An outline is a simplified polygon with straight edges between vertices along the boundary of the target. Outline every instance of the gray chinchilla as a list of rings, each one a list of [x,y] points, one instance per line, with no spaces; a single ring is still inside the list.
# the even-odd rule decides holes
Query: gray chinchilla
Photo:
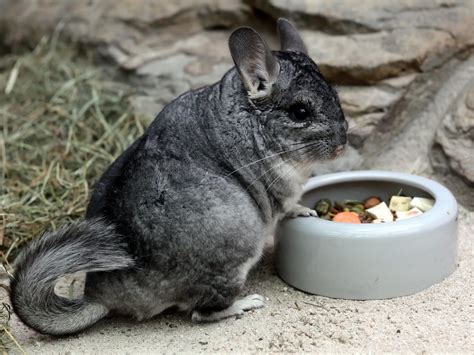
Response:
[[[129,315],[141,320],[152,317],[171,307],[188,312],[194,321],[212,321],[241,314],[246,310],[262,307],[265,300],[259,294],[237,299],[249,270],[260,258],[265,239],[273,233],[278,221],[285,216],[314,216],[314,211],[298,205],[302,187],[319,161],[336,157],[346,144],[347,125],[336,93],[307,54],[305,45],[294,27],[287,20],[277,21],[282,50],[272,52],[262,38],[251,28],[239,28],[230,35],[229,46],[235,65],[215,84],[185,93],[165,107],[142,136],[109,167],[96,186],[85,220],[45,234],[28,246],[18,258],[11,284],[11,301],[15,312],[24,323],[43,334],[59,335],[75,333],[91,325],[111,312]],[[57,296],[53,289],[58,278],[77,271],[87,271],[84,298],[71,300]]]

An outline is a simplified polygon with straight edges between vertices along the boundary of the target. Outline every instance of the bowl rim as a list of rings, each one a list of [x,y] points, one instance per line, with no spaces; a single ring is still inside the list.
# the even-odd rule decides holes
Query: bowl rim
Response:
[[[453,195],[447,188],[435,181],[425,177],[400,172],[373,170],[361,170],[326,174],[310,178],[303,188],[303,194],[320,187],[346,182],[363,181],[382,181],[397,182],[412,186],[425,191],[431,195],[435,201],[434,206],[428,211],[419,216],[412,218],[388,223],[374,224],[359,224],[339,223],[317,218],[303,217],[299,217],[289,220],[292,226],[297,227],[299,223],[304,225],[308,228],[315,228],[315,230],[325,229],[329,228],[338,230],[342,234],[356,231],[365,232],[384,232],[384,236],[394,235],[412,228],[434,229],[438,226],[443,225],[452,219],[457,219],[458,211],[458,205]],[[367,237],[371,238],[376,237],[371,233]],[[347,236],[352,239],[355,236]]]

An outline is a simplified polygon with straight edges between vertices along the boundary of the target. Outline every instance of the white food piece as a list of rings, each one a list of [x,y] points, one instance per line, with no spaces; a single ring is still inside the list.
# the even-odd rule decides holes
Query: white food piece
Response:
[[[420,209],[421,211],[425,212],[431,209],[433,206],[435,202],[435,200],[431,199],[418,197],[414,197],[410,203],[411,207]]]
[[[383,223],[385,222],[381,219],[375,219],[370,223],[379,224],[379,223]]]
[[[397,211],[407,211],[411,208],[410,203],[413,199],[411,197],[399,196],[392,196],[390,200],[389,207],[390,210]]]
[[[396,211],[396,214],[397,220],[407,219],[410,218],[423,214],[423,212],[419,209],[415,207],[407,211]]]
[[[376,217],[376,219],[380,219],[383,222],[393,222],[393,215],[392,213],[388,207],[385,202],[381,202],[381,203],[373,207],[366,210],[368,212]]]

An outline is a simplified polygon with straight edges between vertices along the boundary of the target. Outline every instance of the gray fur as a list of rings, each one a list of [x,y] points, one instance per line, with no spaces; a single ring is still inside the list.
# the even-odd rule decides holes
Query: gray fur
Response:
[[[229,49],[237,69],[251,99],[258,99],[269,95],[273,84],[277,79],[279,73],[280,67],[278,62],[265,42],[255,30],[247,27],[243,27],[234,31],[229,38]]]
[[[209,314],[203,314],[197,310],[192,313],[192,320],[195,322],[213,322],[234,316],[241,316],[246,311],[260,308],[264,306],[264,297],[257,294],[253,294],[246,297],[242,299],[235,301],[230,307],[226,308],[221,311],[213,312]]]
[[[133,261],[127,253],[121,239],[115,232],[113,227],[97,218],[63,227],[54,233],[45,232],[43,236],[29,244],[15,262],[15,275],[11,282],[12,302],[13,309],[24,322],[40,332],[50,334],[74,333],[94,323],[107,314],[109,310],[102,304],[90,301],[86,298],[78,300],[70,300],[57,296],[54,292],[54,286],[57,279],[64,275],[81,271],[93,272],[115,270],[133,266]]]
[[[152,317],[167,308],[174,307],[195,314],[194,320],[216,320],[259,305],[237,299],[250,269],[260,258],[265,239],[273,233],[278,221],[286,215],[311,214],[297,206],[303,184],[321,160],[334,158],[346,142],[347,125],[336,93],[324,79],[316,65],[305,53],[291,51],[268,52],[255,49],[255,42],[261,48],[268,47],[261,38],[250,35],[253,39],[247,48],[241,40],[236,46],[235,38],[250,38],[246,30],[229,42],[237,66],[248,64],[247,58],[264,58],[264,63],[275,62],[279,65],[277,76],[268,64],[260,65],[260,80],[273,77],[272,88],[256,98],[249,92],[245,70],[233,68],[216,84],[183,94],[163,109],[144,134],[110,166],[97,185],[82,226],[86,228],[92,219],[99,217],[111,224],[126,244],[125,250],[134,262],[134,268],[124,268],[110,265],[110,259],[123,248],[120,240],[98,229],[96,238],[79,236],[76,243],[63,238],[64,233],[47,235],[46,239],[54,240],[61,244],[61,249],[47,243],[55,251],[41,250],[39,242],[30,247],[19,261],[12,300],[21,319],[34,328],[50,334],[67,334],[86,326],[104,315],[108,310],[144,319]],[[37,301],[34,309],[24,305],[32,298],[43,298],[50,293],[52,280],[76,267],[61,262],[67,255],[78,255],[67,259],[84,265],[101,263],[95,257],[99,255],[110,266],[109,271],[92,271],[87,274],[83,304],[100,305],[97,314],[76,312],[68,306],[55,311],[56,321],[49,311],[49,306]],[[96,251],[89,257],[80,241],[87,239]],[[36,295],[27,295],[26,289],[34,284],[50,286],[38,286]],[[41,274],[33,273],[31,263],[42,270]],[[77,314],[74,328],[68,317]],[[301,121],[301,106],[307,114]]]
[[[303,41],[295,27],[288,21],[286,19],[280,18],[277,26],[280,39],[281,46],[281,50],[291,51],[295,51],[307,54],[307,49]]]

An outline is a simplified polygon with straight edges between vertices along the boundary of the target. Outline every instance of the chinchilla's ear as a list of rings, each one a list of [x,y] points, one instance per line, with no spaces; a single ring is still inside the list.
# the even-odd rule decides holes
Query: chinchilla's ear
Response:
[[[265,42],[255,30],[247,27],[242,27],[235,30],[231,35],[229,39],[229,46],[231,54],[242,81],[249,94],[251,99],[258,99],[268,96],[271,92],[272,86],[277,79],[280,70],[280,66],[277,60]]]
[[[296,28],[287,20],[283,18],[279,18],[277,26],[280,40],[281,44],[281,50],[286,51],[292,51],[301,52],[307,55],[307,49],[305,45]]]

